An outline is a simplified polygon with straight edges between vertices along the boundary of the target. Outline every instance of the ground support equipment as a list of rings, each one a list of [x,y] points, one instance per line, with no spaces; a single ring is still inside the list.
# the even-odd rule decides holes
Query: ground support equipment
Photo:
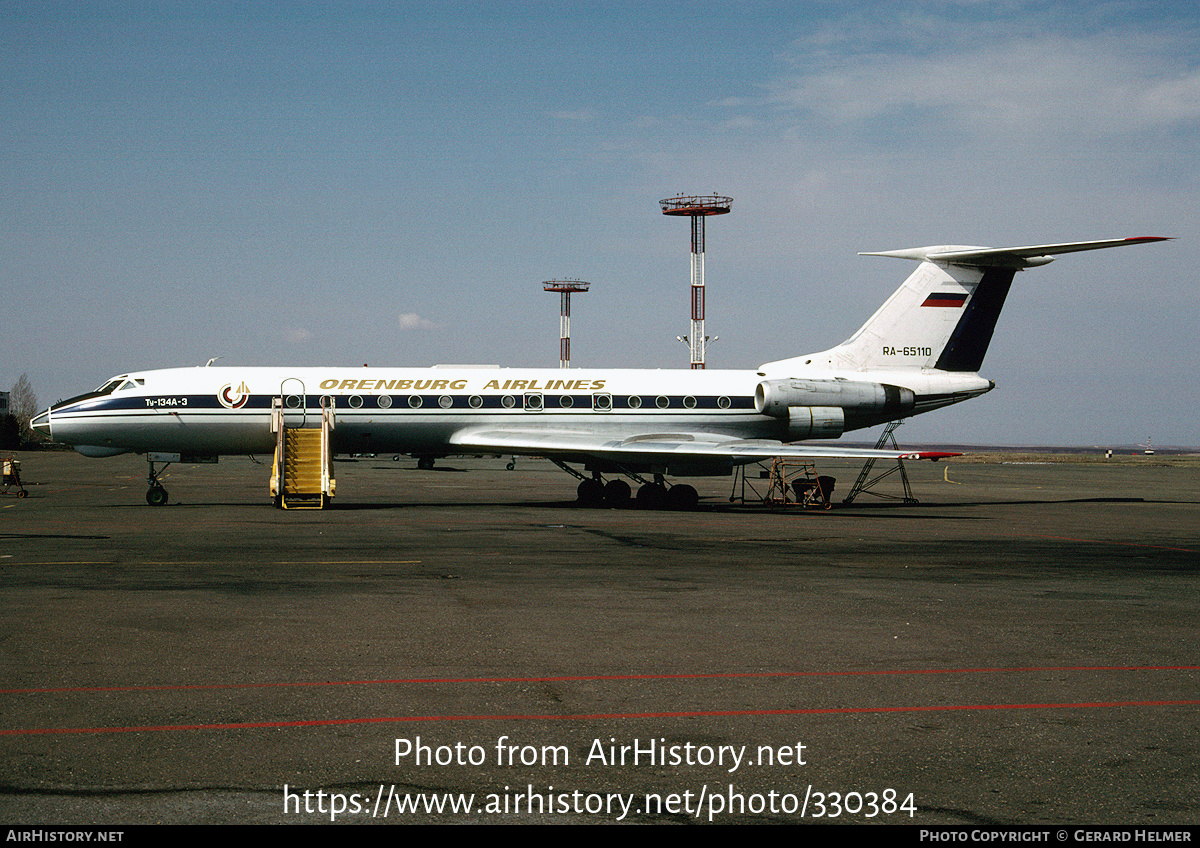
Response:
[[[902,460],[897,459],[895,466],[887,469],[871,480],[870,475],[876,460],[870,458],[865,463],[855,483],[842,503],[849,505],[861,492],[884,499],[901,500],[906,504],[919,504],[914,495]],[[899,471],[904,493],[902,497],[871,491],[874,486],[887,477]],[[875,445],[876,449],[884,449],[889,441],[892,449],[899,450],[894,434],[895,429],[902,424],[902,419],[888,423]]]
[[[11,494],[18,498],[25,498],[28,494],[20,479],[20,461],[11,455],[0,457],[0,483],[3,487],[1,494],[6,496]],[[15,492],[8,491],[15,486]]]

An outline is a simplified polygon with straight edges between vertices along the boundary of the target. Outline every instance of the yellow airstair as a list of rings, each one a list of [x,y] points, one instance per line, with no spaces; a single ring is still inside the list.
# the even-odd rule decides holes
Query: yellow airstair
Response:
[[[330,446],[330,433],[334,425],[333,405],[322,407],[321,427],[289,426],[283,413],[282,398],[274,398],[272,410],[272,429],[278,435],[271,479],[271,493],[277,507],[285,509],[322,509],[334,495],[335,481],[332,475],[332,452]]]

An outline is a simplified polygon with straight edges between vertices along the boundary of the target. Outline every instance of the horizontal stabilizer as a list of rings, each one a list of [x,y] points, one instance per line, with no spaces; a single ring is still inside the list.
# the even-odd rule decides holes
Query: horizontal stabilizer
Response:
[[[997,248],[962,246],[935,246],[876,252],[864,252],[859,255],[881,256],[969,266],[1021,269],[1047,264],[1052,261],[1055,255],[1068,253],[1172,240],[1168,237],[1150,237],[1146,236],[1104,240]]]

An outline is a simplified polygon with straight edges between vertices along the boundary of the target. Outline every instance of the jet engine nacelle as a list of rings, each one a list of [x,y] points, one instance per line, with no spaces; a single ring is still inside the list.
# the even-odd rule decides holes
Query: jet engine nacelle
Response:
[[[787,408],[788,418],[788,432],[786,440],[790,442],[806,439],[835,439],[841,436],[845,428],[845,421],[843,410],[837,407],[807,407],[793,406]]]
[[[887,384],[840,380],[796,379],[762,381],[755,390],[755,408],[760,413],[789,421],[789,436],[794,439],[805,438],[838,438],[843,431],[866,427],[908,416],[914,411],[914,395],[912,390]],[[809,410],[811,435],[791,435],[804,430],[806,414],[801,410]]]

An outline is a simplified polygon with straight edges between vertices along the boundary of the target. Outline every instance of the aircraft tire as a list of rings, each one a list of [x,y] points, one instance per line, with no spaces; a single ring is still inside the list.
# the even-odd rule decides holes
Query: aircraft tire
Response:
[[[685,511],[695,509],[698,504],[699,496],[697,491],[694,487],[685,484],[672,486],[666,497],[667,506],[671,509]]]
[[[166,504],[169,498],[167,490],[161,486],[153,486],[146,492],[146,500],[149,505],[154,506],[161,506]]]
[[[577,488],[578,504],[585,507],[595,507],[601,505],[604,499],[604,488],[602,483],[598,480],[590,478],[580,482]]]
[[[624,480],[614,479],[605,484],[603,495],[605,504],[610,507],[615,508],[622,508],[628,505],[632,494],[630,486]]]
[[[640,487],[636,495],[636,503],[639,508],[650,509],[658,509],[662,507],[666,499],[667,491],[664,486],[656,483],[648,483]]]

